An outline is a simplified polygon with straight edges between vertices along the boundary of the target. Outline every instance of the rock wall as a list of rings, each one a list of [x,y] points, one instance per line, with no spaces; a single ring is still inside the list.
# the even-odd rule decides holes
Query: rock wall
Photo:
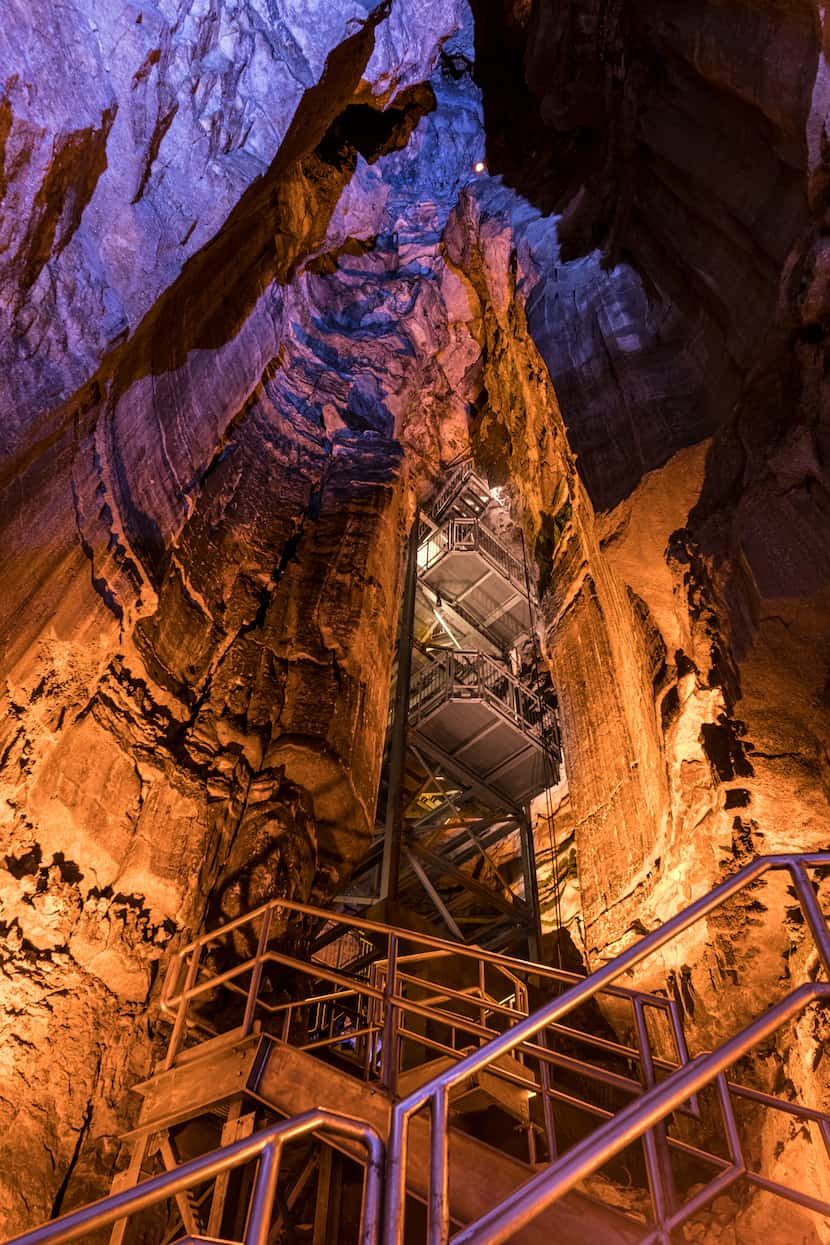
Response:
[[[759,852],[826,849],[830,843],[827,692],[828,510],[826,367],[827,84],[823,9],[812,3],[556,4],[477,4],[477,77],[483,88],[489,166],[556,221],[501,206],[502,229],[512,234],[528,330],[556,386],[564,435],[576,458],[577,483],[551,524],[548,484],[534,484],[520,462],[524,432],[505,405],[501,443],[512,453],[532,531],[550,538],[537,548],[553,582],[545,600],[548,646],[560,693],[589,952],[594,959],[613,954]],[[801,973],[811,944],[780,884],[770,881],[639,976],[646,985],[675,990],[696,1043],[705,1045],[739,1028]],[[764,1086],[791,1082],[804,1101],[826,1101],[827,1083],[806,1051],[819,1049],[821,1020],[811,1012],[755,1062],[754,1073]],[[780,1172],[799,1173],[801,1188],[828,1188],[819,1143],[768,1122],[756,1125],[757,1146]],[[761,1202],[745,1219],[741,1239],[820,1239],[797,1210],[780,1214]]]
[[[4,23],[6,82],[2,103],[3,291],[2,635],[4,716],[0,741],[0,912],[3,952],[1,1223],[9,1231],[106,1190],[131,1107],[125,1091],[148,1071],[153,1036],[146,1011],[160,956],[172,939],[277,893],[326,900],[364,848],[373,818],[399,595],[400,556],[416,493],[466,442],[466,404],[456,355],[443,366],[440,354],[464,334],[464,308],[445,309],[457,294],[438,264],[439,230],[481,139],[475,94],[447,39],[470,43],[458,5],[439,3],[316,6],[312,15],[276,3],[118,4],[103,15],[79,1],[52,19],[21,3]],[[457,122],[439,166],[451,97]],[[424,196],[414,204],[400,187],[420,178]]]
[[[828,798],[810,763],[828,736],[800,679],[815,676],[806,640],[799,667],[790,648],[776,656],[781,672],[772,679],[768,646],[741,651],[734,642],[730,612],[718,586],[731,566],[706,559],[690,535],[717,445],[710,439],[674,454],[662,468],[649,472],[626,499],[605,513],[593,504],[570,444],[568,420],[532,331],[530,313],[548,245],[537,246],[538,219],[491,182],[465,191],[444,235],[448,261],[469,284],[482,356],[482,388],[470,436],[480,461],[511,490],[541,571],[545,643],[560,701],[569,795],[565,829],[575,829],[584,924],[584,953],[592,966],[623,949],[761,852],[827,848]],[[638,970],[637,984],[673,993],[680,1004],[693,1050],[705,1049],[731,1035],[816,968],[812,944],[783,878],[774,876]],[[760,1087],[778,1090],[789,1081],[801,1102],[826,1103],[827,1083],[815,1060],[823,1032],[820,1013],[812,1010],[749,1063],[744,1072]],[[828,1186],[821,1142],[779,1119],[747,1119],[750,1161],[790,1179],[804,1191]],[[705,1239],[749,1242],[762,1233],[779,1243],[823,1239],[808,1214],[762,1197],[747,1208],[734,1201],[698,1225]],[[747,711],[748,689],[780,741],[792,730],[795,749],[816,730],[816,744],[798,760],[755,747]],[[612,301],[616,276],[598,272],[596,289]],[[821,595],[806,607],[814,620],[825,617]],[[615,1014],[611,1019],[624,1031],[628,1020]],[[788,699],[771,703],[770,690]]]
[[[612,651],[616,635],[638,633],[632,669],[655,674],[649,710],[626,729],[633,742],[627,764],[645,771],[652,810],[638,810],[619,835],[607,793],[629,787],[602,751],[590,753],[597,789],[583,804],[587,917],[599,949],[611,946],[661,872],[691,888],[663,900],[667,905],[716,878],[738,820],[750,827],[758,845],[816,847],[827,840],[827,539],[826,412],[823,398],[826,153],[822,146],[827,104],[820,15],[813,4],[770,6],[735,2],[724,5],[591,5],[477,6],[477,76],[482,84],[490,166],[544,208],[558,210],[555,223],[502,202],[503,226],[514,234],[528,329],[556,385],[565,434],[593,512],[596,545],[618,588],[616,602],[601,600],[593,557],[587,593],[574,591],[586,553],[564,524],[556,525],[550,639],[554,663],[569,616],[593,599],[604,620],[593,648],[593,669],[576,698],[584,707],[609,669],[631,714],[626,656]],[[630,845],[632,869],[591,899],[589,874],[603,858],[610,835]],[[586,721],[571,734],[571,770],[594,736]],[[598,833],[591,800],[604,809],[607,833]],[[496,72],[499,47],[508,50],[501,75]],[[666,868],[671,847],[685,854]]]

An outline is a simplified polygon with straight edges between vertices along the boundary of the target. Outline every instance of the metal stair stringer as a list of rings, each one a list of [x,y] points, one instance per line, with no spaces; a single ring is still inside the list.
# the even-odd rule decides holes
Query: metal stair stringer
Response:
[[[367,1121],[386,1143],[390,1126],[390,1101],[383,1091],[282,1042],[272,1041],[256,1085],[257,1096],[289,1118],[315,1107],[332,1110]],[[501,1203],[532,1177],[532,1167],[451,1126],[448,1133],[450,1168],[450,1210],[452,1219],[463,1225],[478,1218],[488,1208]],[[648,1232],[613,1210],[579,1193],[569,1193],[513,1237],[517,1245],[549,1245],[553,1239],[560,1245],[583,1245],[586,1240],[602,1241],[602,1245],[635,1245],[646,1238]],[[415,1116],[409,1124],[407,1191],[424,1203],[429,1195],[430,1142],[427,1119]]]

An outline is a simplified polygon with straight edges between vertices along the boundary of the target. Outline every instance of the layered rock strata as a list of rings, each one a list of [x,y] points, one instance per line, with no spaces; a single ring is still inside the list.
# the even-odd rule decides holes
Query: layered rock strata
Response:
[[[454,6],[348,6],[290,19],[258,5],[122,6],[105,18],[65,9],[47,45],[34,13],[19,12],[4,103],[3,189],[10,210],[6,248],[3,548],[2,912],[4,987],[2,1218],[8,1231],[105,1189],[130,1109],[126,1089],[147,1071],[151,1037],[146,1009],[160,956],[170,941],[276,894],[326,900],[364,848],[373,820],[399,592],[400,554],[417,482],[436,470],[436,441],[452,456],[463,442],[465,405],[425,347],[433,319],[446,323],[440,284],[423,266],[441,231],[441,203],[422,219],[395,189],[411,169],[377,163],[402,145],[455,79],[436,65],[441,44],[461,26]],[[409,162],[425,168],[446,118],[441,110],[410,148]],[[406,433],[409,410],[434,389],[435,424]],[[451,161],[435,172],[452,199],[458,174]],[[458,133],[456,164],[479,135]],[[84,79],[93,84],[76,112],[71,106]],[[407,465],[398,436],[418,446]]]
[[[825,258],[827,161],[824,11],[814,3],[723,5],[477,5],[477,77],[483,86],[490,168],[558,218],[555,235],[501,207],[528,242],[526,323],[556,386],[567,443],[576,452],[579,486],[546,534],[553,546],[552,585],[545,602],[548,644],[562,701],[589,955],[613,954],[759,852],[822,849],[830,844],[827,677],[828,537]],[[812,945],[781,881],[771,881],[695,932],[640,980],[675,992],[696,1042],[707,1045],[747,1022],[804,971]],[[755,1074],[766,1087],[791,1081],[803,1101],[826,1101],[826,1082],[814,1066],[823,1023],[812,1011],[756,1061]],[[782,1175],[798,1172],[800,1187],[828,1189],[818,1141],[766,1120],[756,1125],[757,1147]],[[778,1231],[777,1239],[818,1239],[797,1210],[780,1214],[762,1201],[745,1217],[741,1240]],[[499,447],[515,454],[525,434],[508,410],[498,424]],[[524,502],[540,535],[539,487]]]

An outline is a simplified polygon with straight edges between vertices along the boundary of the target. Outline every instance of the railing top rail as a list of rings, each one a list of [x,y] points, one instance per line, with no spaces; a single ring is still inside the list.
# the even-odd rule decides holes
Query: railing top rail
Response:
[[[496,1245],[509,1240],[548,1206],[602,1166],[609,1158],[640,1138],[649,1130],[723,1073],[745,1054],[813,1002],[830,998],[830,984],[813,982],[802,985],[714,1052],[699,1056],[670,1074],[664,1081],[629,1104],[566,1153],[513,1192],[495,1208],[453,1236],[451,1245]],[[681,1221],[682,1209],[676,1220]]]
[[[184,998],[189,1001],[212,992],[220,985],[231,983],[238,977],[242,976],[257,964],[277,964],[302,971],[315,979],[341,986],[344,991],[353,992],[381,1002],[383,995],[381,991],[367,981],[357,981],[329,968],[326,964],[314,963],[269,949],[264,951],[254,960],[250,960],[205,980],[183,988],[179,993],[164,993],[161,1002],[162,1010],[170,1010]]]
[[[367,1122],[321,1109],[315,1109],[206,1154],[142,1182],[134,1187],[113,1194],[13,1238],[6,1245],[59,1245],[79,1239],[93,1229],[103,1227],[156,1204],[226,1171],[263,1155],[265,1151],[312,1132],[323,1131],[364,1143],[367,1150],[367,1179],[372,1181],[376,1213],[385,1146],[376,1130]],[[374,1239],[377,1223],[369,1229]],[[246,1242],[253,1238],[246,1231]]]
[[[521,974],[530,974],[552,981],[564,983],[577,983],[587,980],[584,976],[570,971],[512,957],[477,946],[457,943],[431,935],[358,916],[339,914],[297,901],[285,899],[274,899],[212,931],[206,932],[177,951],[174,958],[180,960],[194,952],[224,937],[268,912],[282,909],[327,920],[345,927],[394,937],[400,941],[409,942],[435,950],[445,955],[464,958],[491,965],[511,975],[511,979],[523,985]],[[666,997],[622,986],[612,986],[602,992],[626,999],[639,998],[656,1008],[669,1009],[672,1001]],[[308,963],[313,968],[326,966],[313,960]]]
[[[474,471],[474,463],[472,457],[465,457],[459,462],[450,466],[450,473],[426,509],[433,515],[439,517],[450,503],[454,493]]]
[[[518,1021],[527,1015],[527,1009],[513,1008],[472,986],[463,991],[403,972],[397,972],[395,980],[438,992],[425,999],[397,998],[397,1005],[403,1013],[445,1022],[477,1039],[491,1037],[494,1031],[454,1012],[443,1011],[436,1007],[437,1001],[460,1000],[477,1010],[483,1005],[488,1012]],[[383,991],[369,982],[357,982],[350,986],[341,975],[311,962],[271,951],[264,951],[259,963],[275,963],[292,967],[308,976],[342,983],[340,989],[306,996],[283,1003],[273,1004],[260,1000],[258,1006],[270,1016],[322,1002],[364,997],[379,1002],[386,997]],[[163,999],[162,1008],[173,1008],[184,1000],[188,1003],[215,990],[218,984],[227,984],[229,988],[247,996],[248,990],[236,986],[232,978],[246,975],[255,961],[248,961],[214,978],[184,988],[179,994]],[[554,1023],[549,1027],[553,1031],[622,1057],[638,1060],[641,1056],[637,1049],[600,1038],[562,1024]],[[608,1080],[609,1074],[583,1060],[570,1060],[567,1066],[580,1068],[585,1076]],[[561,1062],[566,1057],[549,1055],[542,1046],[526,1043],[523,1052],[554,1062]],[[661,997],[642,996],[640,1003],[651,1003],[672,1013],[675,1007],[673,1000]],[[673,1068],[674,1063],[654,1056],[654,1065],[664,1069]],[[387,960],[375,963],[382,977],[387,971]],[[525,984],[517,980],[514,990],[522,990]],[[681,1050],[681,1062],[689,1057]],[[463,1058],[462,1051],[457,1051],[456,1058]]]
[[[488,655],[480,652],[481,665],[488,669],[498,678],[506,677],[510,684],[523,696],[537,704],[541,713],[552,712],[552,708],[548,706],[540,695],[529,687],[519,678]]]
[[[529,587],[523,563],[499,537],[477,517],[455,517],[432,523],[432,528],[424,533],[419,543],[419,551],[431,544],[438,544],[443,551],[441,556],[453,550],[457,540],[466,542],[466,533],[472,530],[475,534],[475,547],[488,555],[522,592],[527,593]],[[462,549],[467,547],[465,542]]]
[[[488,655],[477,650],[447,649],[433,654],[433,661],[412,680],[411,699],[415,701],[424,687],[434,683],[437,692],[443,682],[459,682],[455,677],[456,670],[471,670],[475,672],[481,685],[498,703],[506,703],[506,697],[497,694],[487,682],[488,674],[491,679],[504,682],[505,692],[508,686],[512,687],[516,696],[524,698],[524,703],[531,703],[535,706],[541,722],[554,716],[554,708],[509,670]],[[540,726],[529,721],[525,714],[520,714],[529,730],[543,735]]]
[[[523,592],[527,592],[530,586],[525,572],[525,568],[522,561],[491,530],[481,523],[478,532],[480,544],[493,547],[494,555],[498,556],[507,570],[508,575]]]
[[[612,986],[615,979],[634,967],[682,932],[773,868],[784,867],[791,871],[804,907],[811,901],[803,890],[799,871],[805,866],[830,865],[830,851],[810,854],[780,854],[761,857],[751,862],[624,952],[493,1040],[432,1080],[419,1087],[393,1107],[394,1112],[404,1116],[420,1108],[437,1092],[450,1088],[528,1040],[572,1009]],[[830,937],[825,928],[823,934],[809,921],[826,971],[830,975]],[[809,895],[814,897],[808,881]]]

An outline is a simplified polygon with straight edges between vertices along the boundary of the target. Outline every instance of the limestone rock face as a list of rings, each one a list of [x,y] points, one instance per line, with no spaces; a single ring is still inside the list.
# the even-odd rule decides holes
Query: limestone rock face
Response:
[[[553,567],[546,603],[548,645],[562,701],[589,955],[610,955],[759,852],[826,848],[830,842],[827,671],[828,548],[827,255],[827,86],[824,9],[812,4],[736,3],[691,5],[595,4],[477,5],[477,77],[483,89],[489,167],[558,220],[523,224],[527,324],[555,383],[565,435],[591,506],[573,490],[552,527]],[[675,990],[698,1042],[708,1044],[743,1024],[781,990],[811,944],[776,883],[770,882],[747,905],[705,925],[642,980]],[[781,1035],[775,1062],[805,1096],[827,1094],[823,1076],[805,1073],[795,1032]],[[770,1126],[761,1144],[790,1170],[795,1143]],[[518,436],[509,418],[500,442],[515,456]],[[766,1207],[745,1238],[774,1227]],[[810,1163],[805,1188],[828,1186]],[[533,487],[526,503],[541,531]],[[517,212],[501,216],[516,235]]]
[[[140,0],[103,6],[78,0],[45,17],[37,4],[10,0],[0,38],[5,74],[0,130],[0,198],[3,202],[2,291],[3,450],[14,451],[39,413],[46,414],[90,377],[105,355],[134,331],[184,268],[220,230],[246,190],[270,170],[276,158],[292,158],[317,144],[310,125],[327,125],[352,96],[387,104],[428,76],[441,41],[459,29],[461,4],[439,0],[403,0],[376,41],[372,29],[381,21],[383,5],[352,0],[303,6],[278,0],[211,0],[207,3]],[[324,107],[311,110],[307,95],[328,71],[326,89],[315,97]],[[401,32],[419,29],[421,38],[407,41]],[[338,47],[343,51],[327,68],[327,57]]]
[[[130,1107],[125,1091],[149,1069],[148,1000],[164,948],[208,920],[226,919],[274,894],[326,900],[364,848],[374,815],[399,593],[400,554],[415,495],[466,442],[464,376],[478,353],[465,328],[469,314],[440,263],[439,238],[447,212],[481,147],[478,108],[468,75],[449,72],[453,38],[470,44],[459,4],[413,2],[389,6],[245,4],[85,6],[78,0],[52,25],[35,7],[18,5],[4,29],[8,82],[3,96],[4,322],[2,615],[4,716],[0,736],[0,895],[4,964],[4,1131],[0,1218],[8,1231],[106,1189]],[[454,340],[468,353],[465,366],[439,361]],[[415,179],[424,194],[415,202],[400,188]]]
[[[623,585],[643,636],[656,679],[654,688],[675,796],[655,798],[651,829],[641,831],[646,873],[693,878],[689,859],[667,871],[665,853],[686,818],[704,858],[745,824],[769,848],[827,842],[826,614],[828,574],[827,402],[824,391],[826,154],[821,144],[828,107],[820,15],[816,6],[736,3],[699,6],[595,5],[477,6],[477,77],[482,83],[490,165],[544,209],[557,209],[556,225],[523,217],[527,324],[555,382],[567,438],[594,509],[603,512],[595,527],[604,561]],[[550,640],[555,663],[564,619],[577,605],[574,564],[555,571],[569,544],[558,524]],[[605,912],[622,897],[619,884],[596,899],[596,918],[603,932],[625,927],[627,907],[611,919]],[[659,789],[663,767],[644,763],[634,750],[629,758]],[[606,630],[629,631],[624,618],[603,607]],[[595,667],[620,673],[623,663],[608,650]],[[506,73],[496,74],[497,50],[507,47]],[[577,754],[591,733],[582,729],[571,740]],[[606,837],[597,837],[597,860],[602,861]],[[709,858],[699,880],[714,876]],[[592,700],[589,682],[578,700]]]
[[[808,137],[817,162],[822,119],[810,110],[820,51],[817,6],[743,3],[658,5],[624,0],[622,4],[542,2],[530,7],[476,4],[476,76],[483,86],[490,166],[544,211],[557,212],[558,259],[581,261],[550,271],[528,310],[536,341],[549,343],[545,351],[592,500],[604,509],[619,502],[646,472],[663,464],[673,451],[703,439],[730,416],[747,372],[760,357],[778,305],[782,276],[790,277],[790,253],[811,220]]]

